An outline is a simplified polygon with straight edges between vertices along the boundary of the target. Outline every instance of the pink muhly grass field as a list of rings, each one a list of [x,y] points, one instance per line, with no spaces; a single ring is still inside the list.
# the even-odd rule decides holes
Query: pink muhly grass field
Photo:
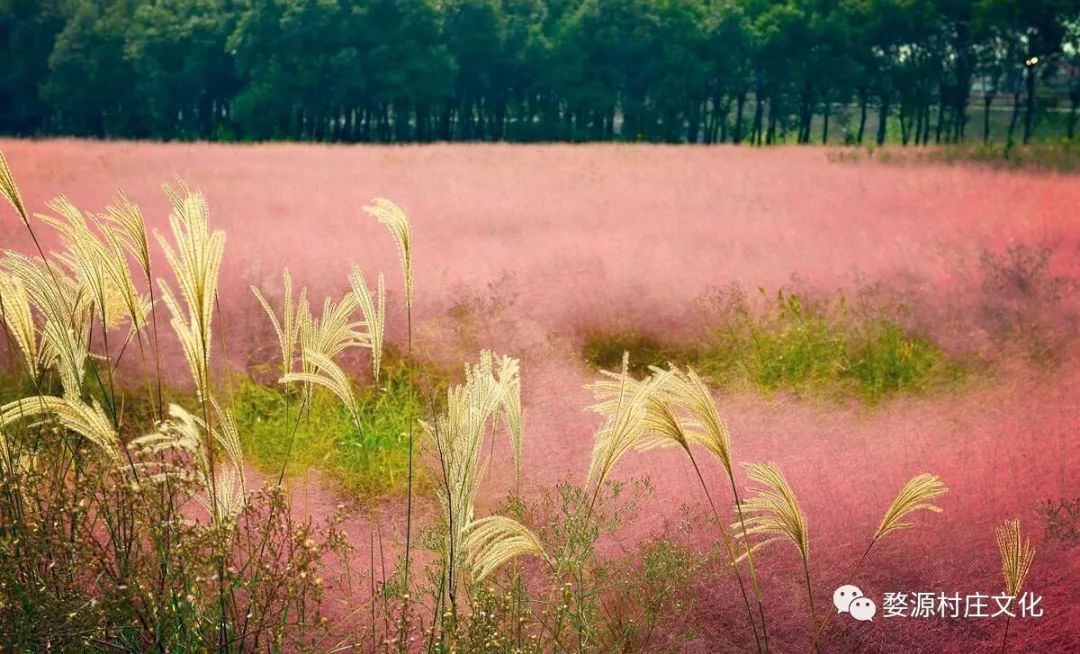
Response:
[[[238,366],[271,359],[276,345],[247,287],[252,283],[276,292],[284,265],[313,298],[342,293],[350,265],[386,273],[390,296],[389,338],[401,342],[398,257],[382,228],[359,207],[380,195],[407,207],[412,217],[419,348],[425,357],[445,362],[476,358],[453,334],[454,308],[474,307],[480,315],[479,345],[523,357],[526,491],[533,493],[567,475],[582,479],[600,419],[583,411],[591,399],[582,386],[594,377],[578,353],[585,330],[628,326],[677,337],[700,323],[697,299],[732,283],[774,290],[796,277],[823,292],[874,282],[899,295],[916,297],[928,332],[950,349],[988,351],[988,340],[968,318],[979,302],[981,252],[1000,252],[1013,243],[1052,248],[1051,274],[1080,281],[1080,177],[1001,172],[969,167],[829,163],[826,149],[590,145],[584,146],[437,145],[420,147],[240,146],[0,140],[31,209],[62,192],[82,209],[100,211],[119,186],[140,205],[150,225],[165,229],[167,201],[158,186],[179,176],[209,198],[214,224],[227,232],[221,299],[232,361]],[[738,461],[776,461],[797,493],[810,525],[810,560],[819,617],[832,610],[832,589],[850,580],[879,602],[879,614],[871,624],[833,618],[829,640],[841,651],[985,651],[999,646],[1004,620],[884,619],[880,603],[884,592],[999,593],[1003,582],[992,529],[1004,519],[1019,518],[1038,551],[1025,589],[1043,595],[1044,618],[1011,622],[1010,650],[1064,652],[1080,647],[1080,559],[1077,548],[1046,540],[1037,501],[1080,496],[1080,356],[1070,339],[1057,366],[1039,369],[1010,356],[991,378],[967,390],[888,400],[878,407],[739,392],[719,396]],[[647,513],[611,547],[618,552],[677,517],[679,504],[703,502],[693,472],[676,452],[628,456],[615,471],[620,479],[649,474],[658,492]],[[782,543],[761,554],[770,631],[777,652],[805,649],[808,622],[797,554]],[[923,471],[938,474],[951,491],[940,501],[944,513],[916,515],[916,528],[891,535],[877,545],[856,581],[840,578],[863,549],[882,512],[906,480]],[[727,585],[705,591],[694,611],[700,651],[747,644],[737,591]],[[6,210],[0,219],[2,247],[27,251],[31,247],[22,225]],[[510,466],[494,469],[487,483],[489,502],[498,502],[512,482]],[[494,288],[511,299],[505,311],[484,309]],[[366,527],[357,527],[358,560],[366,561]],[[706,480],[721,489],[719,470],[710,464]]]

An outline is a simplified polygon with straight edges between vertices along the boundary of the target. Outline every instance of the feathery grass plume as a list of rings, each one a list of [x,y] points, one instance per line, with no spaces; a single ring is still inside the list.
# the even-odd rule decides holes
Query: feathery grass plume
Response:
[[[799,551],[803,570],[810,615],[810,637],[812,649],[818,651],[817,640],[819,633],[809,567],[809,537],[806,519],[791,488],[775,463],[770,462],[765,464],[744,463],[749,479],[761,486],[756,489],[756,495],[738,503],[736,509],[741,519],[731,526],[736,538],[744,538],[747,548],[735,560],[735,565],[746,558],[753,567],[753,553],[777,540],[789,540]],[[755,586],[760,613],[762,608],[760,592]],[[758,541],[750,547],[751,537],[759,537]],[[764,628],[764,615],[762,611],[762,623]]]
[[[616,375],[610,372],[607,376],[617,381],[608,383],[607,399],[588,408],[607,417],[607,421],[597,434],[591,460],[585,483],[593,483],[598,491],[617,461],[630,450],[639,445],[645,428],[646,401],[655,388],[655,380],[651,379],[640,382],[631,378],[628,373],[629,355],[624,353],[621,372]]]
[[[324,300],[321,316],[314,319],[309,312],[300,311],[299,330],[302,361],[306,352],[318,352],[331,360],[347,349],[366,345],[365,336],[360,330],[361,323],[352,319],[352,315],[358,307],[358,300],[351,291],[343,296],[340,302],[335,303],[328,298]],[[312,372],[312,363],[304,361],[303,369],[307,372]]]
[[[279,382],[287,384],[296,381],[302,381],[305,401],[309,398],[315,384],[319,384],[330,388],[346,404],[355,420],[356,414],[351,388],[350,383],[341,384],[344,373],[332,369],[339,367],[333,362],[335,357],[347,349],[364,345],[364,335],[359,331],[360,323],[352,320],[352,315],[359,304],[352,291],[344,295],[340,302],[336,303],[327,298],[324,302],[321,317],[313,318],[305,299],[298,305],[296,318],[300,349],[300,378],[286,373]],[[320,363],[331,363],[327,375],[320,378]],[[347,395],[341,391],[349,389]]]
[[[689,412],[692,418],[687,425],[688,429],[686,434],[692,443],[696,443],[706,448],[722,463],[729,478],[733,475],[732,466],[730,438],[726,425],[719,416],[711,391],[702,379],[689,367],[683,370],[673,367],[659,388],[660,400],[676,407],[680,407]]]
[[[37,218],[60,233],[67,252],[54,256],[71,270],[72,274],[89,288],[98,313],[112,326],[118,325],[122,314],[115,309],[122,304],[141,305],[121,244],[113,242],[97,219],[89,213],[85,215],[64,196],[60,196],[47,203],[47,207],[58,215],[37,214]],[[128,312],[138,319],[137,311],[133,309]]]
[[[138,296],[130,282],[130,274],[127,275],[126,289],[120,289],[110,276],[106,262],[115,259],[87,223],[87,217],[63,195],[50,201],[46,206],[60,217],[38,214],[37,218],[60,233],[67,252],[54,255],[55,259],[69,269],[77,281],[87,289],[98,317],[106,328],[114,328],[121,323],[124,313],[124,292]],[[126,268],[126,263],[120,255],[119,266]],[[142,306],[142,301],[134,301],[132,306]]]
[[[201,400],[208,402],[212,320],[225,239],[224,231],[209,231],[209,210],[204,196],[196,191],[191,191],[181,183],[178,191],[167,185],[163,187],[172,202],[170,225],[174,241],[170,243],[162,234],[154,232],[174,273],[186,311],[182,309],[171,287],[163,280],[158,280],[166,304],[172,317],[171,324],[179,339]]]
[[[848,578],[853,578],[877,541],[890,533],[913,527],[913,523],[901,521],[907,516],[921,510],[939,512],[943,510],[931,501],[943,495],[949,491],[936,475],[924,473],[914,477],[906,483],[887,510],[862,555],[855,563],[848,574]],[[833,615],[827,614],[823,620],[815,636],[815,649],[819,647],[821,635],[825,632]]]
[[[27,371],[31,378],[36,380],[43,365],[42,354],[29,298],[21,280],[0,269],[0,316],[20,351]]]
[[[691,454],[690,448],[691,440],[679,416],[661,393],[672,372],[656,369],[651,376],[652,392],[644,399],[643,434],[636,444],[636,448],[643,451],[675,444],[683,449],[687,454]],[[601,371],[602,379],[587,385],[598,402],[591,409],[608,417],[612,416],[619,407],[620,396],[624,389],[633,392],[643,383],[628,377],[609,371]]]
[[[411,307],[413,302],[413,278],[411,260],[411,244],[409,216],[405,210],[389,200],[384,198],[376,198],[371,205],[363,207],[364,211],[375,217],[388,228],[397,246],[404,276],[406,306]]]
[[[530,530],[513,519],[502,516],[492,516],[474,521],[467,528],[463,543],[466,554],[466,564],[470,569],[473,583],[480,583],[500,566],[513,558],[524,555],[531,555],[550,563],[549,559],[536,535]]]
[[[689,367],[685,373],[673,367],[669,370],[651,366],[651,375],[643,382],[638,382],[625,375],[626,357],[624,352],[624,370],[621,375],[602,370],[603,379],[589,386],[598,402],[592,409],[610,417],[620,408],[620,398],[624,393],[645,392],[641,434],[637,439],[635,447],[640,451],[675,445],[683,450],[693,467],[715,517],[719,524],[719,514],[691,448],[691,444],[701,444],[722,459],[721,453],[728,456],[730,451],[726,428],[718,416],[711,394]],[[739,584],[756,642],[760,645],[756,624],[737,564],[734,544],[727,530],[720,524],[720,534]],[[743,557],[749,557],[751,578],[761,617],[763,632],[765,628],[764,610],[749,544]],[[692,420],[684,420],[679,409],[691,414]],[[707,435],[700,430],[712,427]]]
[[[2,152],[0,152],[0,194],[10,203],[25,225],[29,228],[29,217],[24,204],[18,187],[7,161]]]
[[[79,400],[45,395],[40,395],[17,400],[0,406],[0,430],[21,419],[41,415],[50,415],[56,418],[63,427],[82,436],[95,445],[118,467],[122,465],[120,441],[111,421],[97,401],[88,404]]]
[[[21,284],[32,305],[40,314],[42,321],[40,326],[41,342],[39,354],[43,367],[53,367],[60,378],[65,397],[79,398],[85,371],[84,366],[89,350],[90,327],[94,305],[85,286],[66,276],[55,263],[32,259],[19,253],[7,251],[0,265]]]
[[[136,260],[145,278],[149,283],[151,266],[148,234],[141,211],[123,192],[119,191],[116,199],[106,207],[106,213],[100,216],[100,226],[103,232],[110,240],[119,245]]]
[[[217,417],[214,433],[215,439],[220,445],[235,469],[241,490],[246,488],[244,473],[244,459],[241,441],[235,418],[232,412],[221,407],[214,399],[212,403]],[[206,425],[200,421],[201,426],[206,430]]]
[[[909,528],[914,525],[909,522],[900,522],[908,515],[921,510],[941,512],[941,508],[930,501],[945,494],[948,490],[937,476],[923,473],[913,478],[903,487],[886,512],[875,532],[872,540],[876,541],[891,532]]]
[[[301,328],[303,316],[310,315],[307,308],[306,289],[301,289],[297,304],[293,305],[293,292],[292,279],[289,272],[286,268],[283,273],[283,285],[284,291],[282,317],[280,321],[262,292],[255,286],[250,287],[253,293],[263,308],[269,318],[274,329],[280,346],[282,361],[282,368],[284,373],[292,372],[293,366],[293,356]]]
[[[995,535],[1002,562],[1002,571],[1006,586],[1006,593],[1016,598],[1021,590],[1028,575],[1035,553],[1029,539],[1022,538],[1019,520],[1008,520],[995,529]]]
[[[194,497],[217,521],[229,521],[243,508],[246,497],[243,456],[238,432],[232,414],[224,410],[211,398],[210,402],[217,416],[216,427],[210,437],[223,449],[231,466],[214,472],[211,468],[209,446],[204,434],[208,431],[206,422],[175,403],[169,406],[167,419],[160,423],[157,431],[134,439],[128,446],[130,450],[144,456],[143,468],[156,468],[158,473],[150,476],[150,480],[161,481],[171,475],[188,476],[188,467],[145,457],[171,451],[177,451],[189,455],[196,475],[195,479],[206,495]]]
[[[348,410],[355,423],[358,430],[360,429],[359,407],[355,398],[349,378],[338,364],[321,352],[305,350],[303,354],[304,361],[312,366],[313,372],[291,372],[283,375],[279,382],[284,384],[299,382],[308,387],[315,385],[323,386],[333,392]]]
[[[517,359],[504,355],[499,360],[497,372],[497,382],[503,390],[501,400],[502,414],[510,441],[514,458],[515,472],[515,479],[520,482],[521,475],[523,440],[523,426],[521,398],[520,363]]]
[[[155,455],[170,451],[180,451],[191,456],[195,469],[202,484],[209,469],[209,462],[206,456],[199,421],[182,407],[171,403],[168,408],[168,417],[160,422],[156,431],[133,439],[128,445],[129,450],[142,455]],[[143,464],[143,467],[161,466],[160,461],[152,461]],[[153,476],[159,480],[164,474]],[[165,469],[173,469],[167,465]]]
[[[496,376],[494,370],[494,355],[489,351],[482,351],[479,364],[465,366],[465,383],[448,388],[446,409],[431,422],[421,422],[422,426],[435,445],[438,452],[443,485],[439,495],[448,531],[448,549],[446,555],[446,588],[453,604],[463,562],[468,560],[470,549],[465,537],[474,521],[474,502],[481,479],[483,442],[488,426],[500,411],[505,415],[515,402],[506,400],[507,395],[519,393],[518,363],[506,357],[500,362],[500,375]],[[512,528],[492,531],[492,538],[473,539],[472,544],[481,544],[484,550],[475,554],[486,570],[504,554],[515,550],[524,551],[522,543],[502,543],[502,539],[518,539],[522,537],[521,529]],[[503,421],[510,431],[515,419],[504,415]],[[520,467],[519,453],[515,451],[515,466]]]
[[[132,334],[143,329],[147,325],[151,304],[150,298],[139,293],[134,281],[134,277],[125,254],[126,247],[118,231],[94,218],[94,223],[103,237],[102,249],[105,255],[101,260],[114,294],[122,304],[131,323]],[[145,277],[149,267],[142,270]]]
[[[373,296],[366,283],[362,271],[354,265],[349,280],[363,317],[367,332],[366,346],[370,348],[372,355],[372,377],[377,381],[379,377],[382,357],[385,331],[386,307],[385,281],[381,272],[378,276],[375,296]]]
[[[750,480],[762,486],[755,490],[756,495],[742,501],[741,507],[746,517],[746,537],[761,536],[752,549],[757,550],[777,540],[786,539],[796,546],[804,562],[808,560],[809,540],[806,519],[791,488],[774,462],[762,464],[748,463],[743,464]],[[731,527],[736,531],[740,525],[736,523]],[[742,532],[736,534],[737,539],[743,536]],[[738,560],[744,559],[748,555],[744,554]]]
[[[216,474],[214,484],[206,486],[208,492],[205,496],[197,495],[194,499],[220,524],[233,526],[236,519],[246,506],[247,498],[241,475],[234,469],[225,468]]]

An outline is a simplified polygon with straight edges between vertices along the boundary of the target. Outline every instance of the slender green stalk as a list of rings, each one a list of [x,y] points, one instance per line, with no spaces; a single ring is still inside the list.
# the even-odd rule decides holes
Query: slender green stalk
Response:
[[[758,652],[763,652],[762,643],[753,614],[743,580],[735,561],[736,557],[731,539],[724,527],[695,458],[688,448],[686,451],[705,494],[721,534],[723,541],[728,552],[729,561],[736,576],[747,614],[753,633]],[[761,604],[759,597],[759,609]],[[765,618],[762,613],[762,621]]]
[[[413,456],[414,448],[414,418],[410,401],[407,407],[408,436],[407,457],[407,497],[406,520],[406,536],[404,560],[402,624],[400,643],[400,649],[404,653],[408,637],[409,574],[410,570],[411,544],[411,535],[413,504],[414,468]],[[411,301],[406,301],[407,348],[405,364],[407,378],[411,383],[413,366],[412,345],[412,320]]]
[[[846,580],[854,579],[855,575],[868,555],[870,551],[878,539],[873,537],[861,556],[852,567],[845,579],[844,583],[850,583]],[[829,624],[833,614],[827,613],[815,632],[813,644],[815,651],[820,651],[820,639],[824,634]]]
[[[808,560],[803,557],[803,567],[810,611],[810,622],[811,644],[816,650],[817,648],[814,637],[817,627],[816,615],[812,588],[808,566]]]
[[[761,622],[765,652],[770,652],[766,619],[761,589],[753,557],[753,549],[750,545],[741,503],[738,491],[732,474],[729,472],[728,476],[735,502],[736,510],[743,535],[743,539],[750,575],[751,585],[757,602],[759,615]]]

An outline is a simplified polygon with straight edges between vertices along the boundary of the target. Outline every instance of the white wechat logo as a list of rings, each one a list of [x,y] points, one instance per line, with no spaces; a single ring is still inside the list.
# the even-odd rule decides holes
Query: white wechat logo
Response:
[[[861,621],[872,621],[877,609],[875,602],[864,595],[860,589],[853,585],[843,585],[835,590],[833,596],[833,603],[839,613],[848,613],[855,619]]]
[[[833,601],[834,605],[837,609],[838,613],[848,612],[849,606],[854,598],[863,596],[862,591],[857,587],[853,585],[843,585],[835,590],[833,596]]]

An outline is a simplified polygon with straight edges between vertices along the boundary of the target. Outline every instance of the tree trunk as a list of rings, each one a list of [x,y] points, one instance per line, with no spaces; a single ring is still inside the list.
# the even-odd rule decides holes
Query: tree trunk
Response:
[[[827,145],[829,133],[829,124],[831,108],[829,101],[825,101],[823,107],[822,145]]]
[[[1014,142],[1014,135],[1019,116],[1021,105],[1021,92],[1018,87],[1014,94],[1014,109],[1011,118],[1007,134],[1006,145],[1007,148],[1012,146]]]
[[[867,115],[868,95],[865,89],[861,89],[859,94],[860,96],[860,117],[857,135],[857,143],[861,146],[863,142]]]
[[[760,88],[755,93],[755,110],[752,134],[752,141],[758,145],[762,145],[763,127],[764,98]]]
[[[935,144],[940,144],[941,142],[943,129],[945,124],[946,104],[943,95],[938,106],[937,120],[935,130]]]
[[[901,132],[901,142],[902,146],[907,146],[910,138],[910,125],[906,110],[906,102],[901,102],[899,106],[899,121]]]
[[[985,93],[983,100],[984,104],[983,137],[983,143],[988,145],[990,138],[990,122],[991,108],[994,97],[994,93]]]
[[[887,121],[890,108],[888,95],[882,95],[879,113],[879,122],[877,132],[877,137],[876,141],[879,146],[884,145],[887,134]]]
[[[1023,141],[1025,145],[1029,143],[1033,134],[1034,126],[1035,98],[1036,81],[1035,66],[1028,66],[1025,81],[1026,91],[1026,105]]]
[[[736,103],[736,113],[733,137],[733,142],[739,145],[742,141],[743,118],[746,95],[745,89],[740,89]],[[721,119],[726,122],[726,114]]]
[[[768,124],[766,138],[766,144],[770,145],[774,144],[776,135],[776,129],[778,118],[775,98],[770,98],[769,103],[769,111]]]

